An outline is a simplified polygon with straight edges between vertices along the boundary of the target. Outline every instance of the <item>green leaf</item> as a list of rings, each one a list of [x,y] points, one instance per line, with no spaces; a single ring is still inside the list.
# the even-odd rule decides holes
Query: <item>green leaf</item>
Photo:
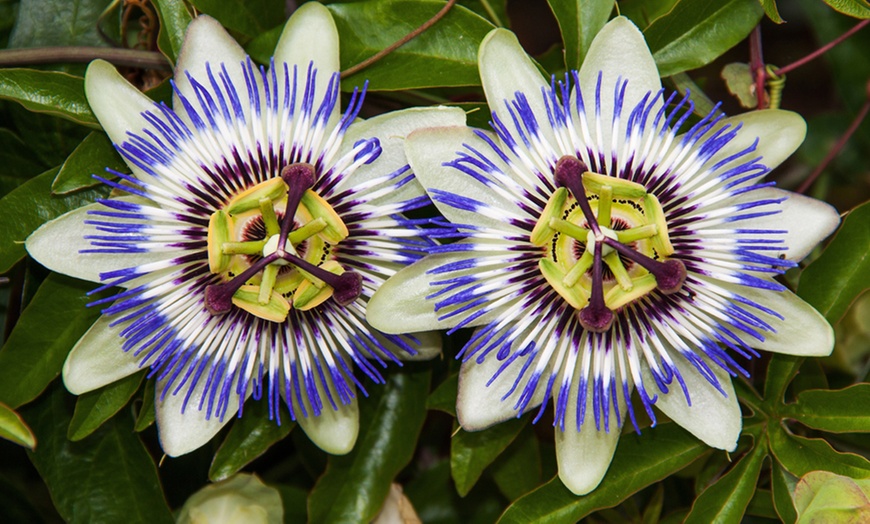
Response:
[[[754,91],[755,88],[749,64],[737,62],[728,64],[722,69],[721,76],[725,82],[729,92],[736,97],[743,108],[751,109],[757,107],[758,101]]]
[[[784,416],[793,418],[811,428],[837,433],[854,432],[870,433],[870,412],[868,408],[870,404],[870,383],[862,383],[839,390],[810,390],[802,392],[798,395],[795,403],[787,405],[780,413]]]
[[[757,0],[680,0],[672,10],[652,23],[644,32],[645,37],[662,76],[668,76],[708,64],[745,38],[757,24],[763,15],[763,11]]]
[[[614,6],[613,0],[548,0],[549,5],[559,25],[565,52],[565,61],[567,69],[579,70],[593,39],[607,21]]]
[[[759,0],[760,3],[765,13],[770,20],[778,24],[780,24],[784,22],[780,15],[776,4],[776,0]]]
[[[765,442],[756,442],[753,448],[747,453],[723,476],[701,493],[694,502],[691,511],[685,521],[686,524],[728,523],[741,521],[748,505],[753,496],[764,459],[767,455]]]
[[[45,166],[35,158],[26,143],[19,137],[7,129],[0,128],[0,165],[4,166],[0,174],[0,198],[16,188],[34,175],[38,174],[45,170]]]
[[[65,194],[85,188],[101,184],[93,177],[94,173],[104,177],[115,178],[112,174],[105,172],[107,168],[122,172],[128,171],[126,165],[105,133],[96,131],[90,133],[70,155],[61,167],[51,186],[52,194]]]
[[[99,129],[100,127],[85,98],[83,78],[70,75],[66,73],[17,68],[0,69],[0,99],[7,99],[17,102],[30,111],[48,114],[66,119],[80,124]]]
[[[342,80],[342,89],[351,91],[354,86],[361,86],[367,78],[370,82],[370,90],[392,90],[475,85],[480,85],[477,62],[477,50],[482,39],[493,27],[490,23],[465,7],[456,5],[437,23],[422,34],[364,70]],[[341,68],[348,68],[367,59],[396,42],[428,20],[444,6],[444,2],[433,0],[375,0],[366,2],[336,3],[327,6],[333,14],[340,36]]]
[[[774,354],[769,362],[764,387],[764,404],[771,410],[783,402],[786,389],[795,376],[804,360],[804,358],[780,354]]]
[[[298,487],[281,484],[270,484],[270,486],[278,490],[281,496],[284,510],[284,522],[289,523],[301,522],[308,522],[307,513],[307,501],[308,491]]]
[[[270,60],[274,53],[275,48],[284,28],[282,25],[261,33],[244,45],[245,51],[256,61],[262,64],[269,64]]]
[[[245,405],[244,416],[233,423],[232,427],[215,455],[209,470],[209,478],[212,482],[216,482],[227,479],[264,453],[275,443],[286,437],[296,425],[290,420],[289,413],[283,410],[280,416],[282,420],[280,427],[275,420],[269,420],[268,402],[250,402]]]
[[[72,441],[78,441],[84,439],[95,431],[125,406],[137,391],[144,377],[145,371],[143,371],[129,376],[96,390],[80,395],[77,400],[75,410],[68,429],[68,438]]]
[[[866,202],[849,212],[836,235],[822,254],[802,272],[798,295],[822,313],[831,324],[838,322],[855,299],[870,287],[870,202]]]
[[[795,522],[797,517],[791,495],[793,492],[798,479],[787,471],[777,461],[772,461],[771,478],[771,494],[776,512],[782,522],[787,522],[791,523]]]
[[[139,432],[143,431],[152,425],[155,421],[155,406],[154,402],[155,396],[156,379],[152,379],[147,381],[142,394],[141,404],[139,408],[134,428],[134,431]]]
[[[647,27],[654,21],[670,12],[679,0],[620,0],[618,4],[620,13],[633,21],[639,28],[643,29]]]
[[[528,419],[513,419],[475,433],[462,430],[455,434],[451,440],[451,474],[456,486],[457,491],[462,498],[470,491],[482,474],[484,469],[492,463],[513,441],[528,422]]]
[[[103,186],[62,196],[53,196],[50,192],[51,185],[60,168],[54,168],[35,177],[0,199],[0,224],[4,224],[0,231],[0,274],[7,272],[13,265],[27,254],[23,243],[29,235],[44,223],[69,211],[93,202],[109,193],[109,187]]]
[[[9,47],[66,46],[78,45],[97,46],[106,46],[105,41],[101,38],[96,22],[108,4],[107,0],[21,0],[15,27],[10,37]]]
[[[699,116],[704,117],[716,110],[715,104],[691,78],[685,73],[678,73],[668,78],[673,82],[674,86],[681,95],[685,95],[688,93],[690,99],[694,104],[694,113]]]
[[[427,409],[439,410],[449,414],[455,417],[456,402],[458,387],[458,373],[449,376],[430,394],[427,400]]]
[[[855,478],[870,478],[870,461],[859,455],[848,453],[841,453],[833,449],[828,442],[822,439],[810,439],[787,433],[777,421],[771,421],[768,427],[770,449],[782,466],[795,476],[802,476],[811,471],[818,470],[824,470]]]
[[[35,449],[37,443],[32,431],[22,419],[15,411],[4,404],[0,402],[0,437],[7,440],[30,449]]]
[[[160,24],[160,28],[158,36],[158,46],[162,53],[174,64],[183,44],[185,30],[193,19],[184,0],[152,0],[152,4],[156,7]]]
[[[343,456],[331,456],[325,473],[316,484],[309,498],[309,515],[312,523],[370,522],[379,510],[388,493],[390,485],[395,477],[411,460],[426,413],[425,406],[431,375],[431,371],[413,371],[407,369],[390,375],[384,385],[371,392],[369,398],[360,402],[360,434],[353,451]]]
[[[567,490],[558,478],[554,479],[514,502],[501,517],[500,523],[524,523],[575,522],[595,511],[615,506],[636,492],[682,469],[710,450],[706,445],[675,424],[669,423],[644,431],[643,435],[626,434],[621,438],[611,465],[600,486],[586,496],[578,497]]]
[[[282,25],[285,19],[284,2],[272,0],[189,0],[199,10],[214,17],[226,27],[249,37],[254,37],[261,33],[278,25]]]
[[[56,508],[65,521],[74,524],[95,524],[125,522],[169,523],[174,522],[162,493],[154,462],[133,431],[131,416],[114,418],[85,440],[71,443],[67,438],[66,429],[72,417],[61,385],[56,385],[50,392],[22,411],[23,416],[29,421],[40,444],[38,451],[27,454],[47,485]]]
[[[0,352],[0,401],[14,408],[31,401],[39,395],[53,379],[59,375],[67,355],[75,343],[87,330],[100,315],[99,311],[85,305],[95,297],[87,297],[86,293],[94,285],[53,273],[44,281],[27,307]]]
[[[492,477],[501,492],[510,500],[514,500],[531,491],[540,484],[542,466],[539,446],[537,438],[531,424],[524,424],[523,430],[510,446],[505,450],[491,466]]]
[[[824,0],[827,5],[839,12],[856,18],[865,19],[870,18],[870,3],[864,0]]]
[[[853,523],[870,521],[870,479],[857,480],[825,471],[814,471],[801,478],[794,491],[794,502],[800,523]]]

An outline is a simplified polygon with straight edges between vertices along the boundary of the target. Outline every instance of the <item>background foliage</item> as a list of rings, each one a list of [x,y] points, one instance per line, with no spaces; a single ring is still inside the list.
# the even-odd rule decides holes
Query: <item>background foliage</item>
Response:
[[[353,522],[370,520],[378,511],[393,480],[401,484],[424,522],[613,522],[795,522],[794,495],[817,490],[818,479],[797,483],[807,473],[822,469],[852,479],[870,479],[870,292],[870,167],[870,121],[863,122],[830,164],[825,159],[856,116],[870,104],[870,30],[864,29],[818,59],[789,72],[781,106],[801,113],[809,123],[807,141],[774,176],[781,187],[794,190],[821,164],[825,168],[808,193],[832,204],[846,216],[836,236],[786,277],[789,284],[836,326],[838,340],[833,356],[819,360],[767,355],[749,364],[753,377],[736,382],[744,413],[744,433],[735,454],[712,450],[670,422],[624,434],[603,485],[586,497],[571,496],[556,477],[552,427],[544,421],[532,427],[527,417],[477,433],[458,432],[454,414],[458,364],[452,359],[464,335],[445,340],[445,358],[392,370],[385,387],[370,388],[371,396],[361,401],[361,434],[353,453],[342,457],[326,456],[289,423],[278,427],[267,420],[265,407],[255,404],[204,448],[177,459],[162,459],[153,422],[153,382],[139,374],[78,398],[68,394],[57,378],[68,351],[99,314],[86,306],[89,284],[49,273],[27,257],[21,241],[42,223],[108,193],[89,174],[123,166],[87,105],[82,88],[84,64],[61,60],[39,66],[0,69],[0,320],[0,438],[0,510],[6,522],[167,522],[194,490],[242,471],[254,472],[282,493],[287,522]],[[750,102],[757,99],[747,67],[726,64],[751,61],[748,36],[760,23],[765,63],[785,66],[834,39],[870,15],[866,0],[619,0],[617,9],[642,28],[668,87],[689,88],[703,113],[718,99],[729,114],[745,111],[729,88]],[[345,91],[369,79],[368,115],[409,105],[456,104],[468,109],[470,124],[484,127],[488,118],[476,66],[477,43],[494,26],[510,26],[547,73],[578,67],[595,33],[616,13],[613,0],[461,0],[434,27],[370,67],[343,80]],[[267,61],[294,2],[275,0],[0,0],[0,45],[10,50],[43,46],[133,48],[175,59],[187,23],[195,12],[209,13],[225,25],[257,61]],[[340,32],[342,68],[353,66],[403,37],[444,6],[440,0],[375,0],[329,4]],[[156,99],[168,99],[167,68],[122,68],[122,72]]]

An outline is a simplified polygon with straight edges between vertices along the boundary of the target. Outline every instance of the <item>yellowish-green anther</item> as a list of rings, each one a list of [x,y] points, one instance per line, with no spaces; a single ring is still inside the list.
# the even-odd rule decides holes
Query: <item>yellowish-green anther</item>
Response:
[[[587,238],[590,231],[573,223],[561,219],[551,218],[549,221],[549,227],[557,232],[565,234],[577,240],[585,241]]]
[[[547,258],[541,258],[538,263],[540,271],[547,281],[570,305],[578,310],[584,308],[588,304],[589,294],[582,286],[566,286],[563,282],[565,275],[561,266]]]
[[[283,322],[287,317],[291,308],[290,303],[280,294],[273,290],[270,294],[267,304],[261,304],[259,300],[260,286],[244,285],[239,288],[234,294],[232,298],[232,304],[260,318],[274,322]]]
[[[622,179],[590,172],[585,172],[582,176],[582,181],[585,188],[591,192],[600,194],[604,186],[610,186],[611,188],[613,197],[622,197],[635,199],[644,197],[648,193],[643,185],[637,183]]]
[[[574,286],[585,273],[592,267],[594,260],[594,256],[591,250],[587,249],[583,254],[565,275],[562,280],[563,285],[570,287]]]
[[[610,269],[616,279],[619,286],[625,291],[631,291],[633,286],[632,280],[624,266],[617,252],[613,251],[603,257],[603,260]]]
[[[209,269],[214,274],[218,274],[223,272],[228,268],[232,258],[223,250],[223,246],[229,241],[230,235],[232,228],[232,219],[224,210],[218,210],[211,215],[209,220],[207,240]]]
[[[600,188],[597,215],[597,222],[600,226],[609,227],[611,226],[611,214],[613,194],[613,189],[611,185],[604,185]]]
[[[258,298],[258,302],[262,305],[266,305],[268,303],[276,281],[280,266],[273,264],[268,264],[263,271]]]
[[[291,244],[296,245],[309,238],[323,231],[328,226],[324,218],[318,217],[305,224],[294,231],[290,232],[288,236],[288,239]]]
[[[648,193],[643,200],[645,214],[649,223],[656,225],[658,230],[656,235],[651,238],[654,246],[660,256],[665,257],[669,256],[674,253],[674,249],[669,239],[667,225],[662,206],[654,195]]]
[[[655,224],[649,224],[624,230],[615,231],[618,241],[624,244],[634,242],[643,239],[650,238],[658,234],[658,226]]]
[[[551,219],[557,219],[560,217],[568,195],[568,191],[565,187],[560,187],[552,194],[534,227],[530,235],[530,242],[534,245],[539,247],[545,245],[556,232],[549,225]]]
[[[632,280],[632,288],[627,291],[620,286],[615,286],[608,291],[604,298],[606,305],[612,312],[644,296],[656,289],[657,284],[655,278],[651,273]]]
[[[282,198],[287,194],[288,188],[285,182],[280,178],[273,178],[252,187],[242,192],[231,200],[225,208],[226,212],[233,215],[260,208],[260,200],[265,198],[273,202]]]
[[[299,310],[304,311],[309,310],[321,304],[333,295],[333,288],[324,284],[320,279],[315,279],[320,283],[320,287],[312,280],[305,280],[297,287],[293,295],[293,307]],[[344,269],[334,260],[329,260],[319,267],[339,276],[344,273]]]
[[[267,237],[279,234],[280,232],[280,226],[273,206],[273,201],[268,198],[261,198],[259,201],[259,207],[266,231]]]
[[[294,291],[306,280],[304,275],[299,272],[297,268],[284,274],[279,274],[275,284],[273,290],[283,295],[286,295]]]
[[[328,242],[335,244],[346,238],[349,234],[347,227],[338,215],[333,209],[323,198],[313,191],[309,189],[303,195],[301,201],[302,203],[312,215],[313,219],[322,218],[327,225],[319,234]]]

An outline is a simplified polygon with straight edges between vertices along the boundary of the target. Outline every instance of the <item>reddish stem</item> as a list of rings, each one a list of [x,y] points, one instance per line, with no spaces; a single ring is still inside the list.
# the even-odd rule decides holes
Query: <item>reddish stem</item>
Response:
[[[863,105],[849,127],[831,149],[823,160],[809,176],[800,186],[796,192],[802,194],[806,192],[827,167],[830,163],[841,151],[845,146],[849,139],[859,126],[870,111],[870,93],[868,93],[868,98]]]
[[[754,80],[758,109],[764,109],[768,106],[765,97],[765,83],[766,75],[762,49],[761,36],[761,26],[758,24],[750,35],[750,70]]]
[[[860,22],[834,40],[822,47],[802,58],[784,67],[776,69],[774,73],[778,76],[788,73],[797,68],[822,55],[854,34],[869,24],[870,24],[870,19],[865,19]]]

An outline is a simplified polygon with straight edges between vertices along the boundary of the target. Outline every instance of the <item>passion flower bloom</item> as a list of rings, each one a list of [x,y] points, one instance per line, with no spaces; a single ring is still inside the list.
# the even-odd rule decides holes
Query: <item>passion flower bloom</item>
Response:
[[[494,133],[454,126],[411,133],[404,146],[413,170],[443,215],[466,233],[466,238],[431,249],[431,255],[394,275],[370,300],[367,319],[374,327],[390,330],[390,317],[401,314],[405,331],[477,327],[462,350],[456,415],[464,430],[479,430],[537,408],[537,421],[552,398],[560,478],[577,495],[597,487],[607,469],[626,420],[638,428],[631,392],[655,424],[656,408],[711,446],[733,451],[741,429],[741,414],[730,377],[747,373],[740,363],[764,350],[799,355],[824,355],[832,351],[833,331],[822,316],[773,279],[803,257],[837,226],[838,214],[827,204],[774,188],[762,178],[796,149],[806,134],[802,118],[786,111],[759,111],[727,119],[713,112],[689,126],[693,105],[687,98],[663,93],[655,64],[639,30],[624,17],[607,24],[595,39],[580,71],[569,72],[562,81],[545,81],[510,31],[495,29],[480,45],[479,66]]]
[[[120,286],[122,291],[95,302],[105,313],[73,348],[62,371],[65,384],[75,395],[94,390],[146,367],[156,379],[156,414],[161,444],[167,455],[178,456],[203,445],[242,408],[246,398],[267,396],[271,418],[280,420],[281,401],[315,443],[328,452],[345,453],[353,447],[358,430],[357,390],[366,391],[354,373],[355,367],[375,382],[383,382],[380,369],[401,358],[429,358],[440,351],[439,338],[428,334],[416,337],[384,335],[370,328],[364,318],[367,299],[390,274],[421,256],[416,223],[401,214],[429,202],[407,165],[402,145],[405,134],[418,127],[462,123],[460,109],[407,110],[363,121],[356,119],[364,93],[354,91],[346,111],[340,113],[338,35],[332,17],[323,6],[312,2],[299,9],[286,25],[269,68],[258,67],[216,21],[203,15],[191,22],[175,69],[173,107],[151,101],[127,82],[105,61],[91,63],[84,82],[91,108],[133,172],[103,181],[128,196],[107,199],[70,213],[43,226],[26,241],[29,253],[52,270],[105,284],[99,290]]]

